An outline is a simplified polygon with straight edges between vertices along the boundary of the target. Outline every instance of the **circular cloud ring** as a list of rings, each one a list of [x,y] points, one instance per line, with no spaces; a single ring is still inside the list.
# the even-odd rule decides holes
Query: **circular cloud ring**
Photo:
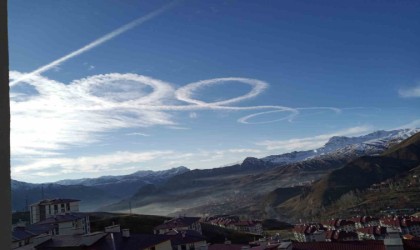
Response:
[[[108,74],[96,75],[74,81],[69,85],[76,89],[77,89],[78,93],[86,98],[97,103],[106,104],[111,105],[116,107],[120,106],[141,104],[158,103],[162,99],[167,96],[173,93],[173,89],[170,84],[153,78],[141,75],[133,74],[125,74],[114,73]],[[120,101],[112,101],[89,93],[92,87],[105,83],[108,81],[132,81],[152,87],[152,92],[140,98],[134,100]]]
[[[218,78],[206,80],[190,83],[178,89],[175,93],[177,99],[188,103],[203,106],[218,106],[230,104],[254,97],[260,94],[263,90],[267,88],[268,84],[263,81],[255,79],[244,78],[234,77],[230,77],[226,78]],[[227,81],[235,81],[247,84],[252,86],[252,88],[247,94],[233,98],[221,101],[213,102],[206,102],[201,100],[195,99],[191,97],[194,91],[202,87],[212,85],[221,84]]]
[[[266,111],[252,114],[247,116],[245,116],[237,120],[239,123],[248,124],[264,124],[276,122],[278,121],[289,120],[298,115],[299,113],[297,110],[293,109],[280,109],[278,110]],[[278,113],[280,112],[291,112],[291,114],[285,117],[278,119],[266,121],[258,122],[249,122],[248,120],[252,118],[254,118],[261,115],[274,113]]]

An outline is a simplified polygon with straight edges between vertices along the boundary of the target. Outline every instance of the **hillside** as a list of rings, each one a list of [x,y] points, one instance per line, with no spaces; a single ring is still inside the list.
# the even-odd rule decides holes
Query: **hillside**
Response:
[[[62,180],[55,183],[39,184],[33,184],[14,181],[12,186],[14,210],[21,211],[25,209],[25,204],[34,202],[41,199],[44,188],[44,198],[68,197],[82,200],[81,207],[82,211],[112,211],[127,212],[130,207],[137,213],[164,215],[182,213],[199,215],[206,214],[236,213],[265,218],[282,218],[275,209],[282,202],[297,194],[294,186],[307,186],[334,170],[338,169],[351,162],[358,161],[360,157],[370,156],[374,159],[389,148],[419,131],[419,129],[402,129],[404,130],[380,131],[356,137],[347,137],[339,136],[333,137],[322,147],[314,150],[298,151],[261,158],[248,157],[240,164],[210,169],[193,170],[183,167],[160,171],[139,171],[128,175],[114,176],[104,176],[97,178],[88,178],[72,180]],[[332,194],[326,194],[330,196],[346,192],[346,188],[340,191],[340,186],[335,186]],[[288,190],[289,187],[293,192],[281,194],[282,190]],[[380,157],[375,164],[382,164]],[[321,182],[314,185],[327,186]],[[347,173],[338,174],[337,178]],[[398,154],[393,151],[388,154]],[[325,198],[319,196],[317,200]],[[370,185],[368,180],[365,185]]]
[[[322,211],[327,211],[329,207],[339,200],[347,197],[354,196],[363,199],[361,195],[355,195],[355,193],[365,190],[374,184],[379,183],[394,177],[402,175],[415,168],[420,165],[420,133],[417,134],[397,145],[389,149],[379,156],[367,156],[361,157],[347,164],[342,168],[333,171],[323,178],[313,184],[308,192],[296,196],[277,207],[277,211],[285,216],[303,216],[307,217],[316,216]],[[337,209],[345,209],[345,207],[334,207]],[[363,200],[358,201],[363,203]]]
[[[67,180],[63,180],[53,183],[36,184],[23,182],[12,180],[12,206],[14,211],[26,211],[28,205],[45,198],[45,199],[61,197],[77,199],[82,200],[80,207],[82,211],[91,211],[95,210],[99,207],[114,203],[132,195],[141,187],[165,182],[168,179],[176,175],[191,171],[185,167],[179,167],[161,171],[138,171],[129,175],[111,176],[104,176],[97,178],[90,178]]]
[[[89,187],[81,185],[71,185],[47,184],[33,184],[12,180],[12,206],[14,211],[28,211],[26,205],[29,205],[43,199],[48,199],[62,197],[82,200],[79,208],[83,211],[90,211],[95,209],[99,205],[105,205],[119,200],[118,196],[114,196],[103,190],[98,189],[94,187]]]
[[[117,211],[126,212],[130,203],[137,213],[151,213],[164,215],[182,213],[198,215],[209,214],[235,213],[267,218],[279,218],[273,208],[278,204],[271,204],[265,197],[271,195],[282,188],[299,185],[307,185],[336,169],[362,156],[379,154],[385,151],[389,146],[402,140],[413,134],[414,130],[402,130],[400,131],[380,131],[363,136],[351,138],[343,137],[334,137],[329,140],[324,147],[317,150],[288,153],[283,155],[271,156],[259,159],[250,157],[246,158],[242,163],[231,166],[204,170],[192,170],[173,177],[161,185],[148,185],[140,189],[131,197],[114,204],[100,208],[106,211]],[[288,197],[289,198],[297,193],[291,192]],[[287,164],[283,162],[292,162]]]

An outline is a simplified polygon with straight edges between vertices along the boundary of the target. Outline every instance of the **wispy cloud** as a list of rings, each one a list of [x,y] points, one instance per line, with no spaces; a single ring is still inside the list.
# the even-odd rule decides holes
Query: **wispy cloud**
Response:
[[[411,129],[420,128],[420,119],[415,119],[417,120],[414,120],[406,124],[404,124],[393,129]]]
[[[41,76],[33,76],[24,81],[35,89],[32,93],[18,92],[21,89],[11,88],[11,111],[11,143],[13,156],[44,155],[56,154],[69,147],[84,145],[100,141],[103,133],[120,128],[128,128],[145,127],[159,125],[176,125],[169,113],[156,110],[150,110],[138,109],[133,103],[146,103],[150,105],[162,103],[173,91],[170,85],[154,79],[128,74],[111,74],[95,76],[87,78],[67,84],[60,83]],[[155,94],[145,95],[142,85],[138,86],[135,82],[149,80],[150,85],[157,90]],[[22,75],[18,72],[11,72],[11,78],[17,78]],[[118,89],[113,83],[118,81]],[[110,88],[115,92],[109,93]]]
[[[90,71],[96,68],[95,66],[86,62],[82,64],[86,67],[86,68],[89,72]]]
[[[301,108],[296,109],[282,106],[230,106],[230,104],[253,98],[267,88],[268,84],[254,79],[233,77],[212,79],[188,84],[176,90],[172,88],[173,84],[149,77],[135,74],[124,74],[113,73],[102,75],[96,75],[73,81],[68,84],[55,81],[39,75],[32,75],[21,82],[11,87],[12,139],[12,152],[14,156],[43,155],[55,155],[72,146],[81,146],[101,141],[101,137],[104,133],[121,128],[130,128],[147,127],[160,125],[172,129],[188,129],[174,121],[172,111],[188,111],[193,118],[198,116],[196,112],[203,110],[237,111],[269,109],[275,110],[264,113],[286,112],[294,116],[298,115]],[[247,94],[222,101],[209,103],[192,97],[195,91],[211,84],[219,85],[228,83],[233,81],[248,84],[253,87]],[[19,79],[25,74],[15,71],[10,71],[11,79]],[[245,123],[254,115],[248,115],[238,121]],[[323,107],[309,107],[305,109],[327,109]],[[147,87],[152,89],[150,92]]]
[[[278,150],[283,152],[287,152],[297,150],[306,150],[315,149],[323,146],[331,137],[336,136],[354,136],[362,134],[371,131],[373,127],[367,126],[357,126],[342,130],[331,133],[318,135],[316,136],[301,138],[292,139],[284,140],[267,140],[255,143],[256,145],[263,146],[268,150]]]
[[[91,156],[67,157],[54,156],[48,157],[34,157],[30,161],[18,164],[12,169],[12,177],[22,180],[28,180],[28,176],[41,176],[45,177],[60,176],[66,174],[83,173],[87,175],[99,176],[112,171],[127,171],[125,170],[135,171],[141,169],[150,169],[152,165],[154,170],[164,169],[184,165],[192,168],[197,167],[217,167],[229,162],[235,162],[253,154],[261,153],[260,149],[238,148],[232,148],[223,150],[198,150],[186,153],[169,150],[163,151],[142,151],[138,152],[124,151],[119,151],[107,154],[102,154]],[[155,162],[159,162],[158,166]],[[53,178],[57,180],[57,177]]]
[[[95,40],[79,49],[76,50],[60,58],[29,73],[23,75],[18,78],[11,81],[10,85],[14,86],[13,85],[28,78],[35,75],[40,74],[49,70],[57,67],[61,64],[94,48],[122,34],[146,22],[151,20],[156,17],[168,10],[180,1],[174,1],[150,13],[131,22],[126,24],[115,30]]]
[[[420,97],[420,85],[417,85],[417,86],[409,88],[400,89],[399,91],[399,95],[402,97],[407,98],[411,98]]]
[[[126,135],[131,136],[140,136],[149,137],[150,135],[145,133],[135,132],[131,133],[127,133]]]
[[[164,161],[162,166],[170,167],[182,165],[193,168],[195,167],[206,168],[212,167],[210,168],[218,167],[224,165],[228,163],[234,163],[240,162],[245,158],[249,156],[259,156],[263,151],[259,149],[253,148],[229,148],[221,150],[198,150],[194,152],[184,153],[180,153],[180,152],[165,156],[161,157]]]
[[[231,77],[226,78],[218,78],[200,81],[188,84],[178,89],[175,94],[178,99],[188,103],[204,106],[214,106],[229,105],[235,103],[258,96],[262,92],[269,86],[266,82],[255,79],[243,78]],[[212,102],[205,102],[201,100],[195,99],[192,97],[195,91],[199,90],[205,87],[213,85],[219,85],[229,81],[237,81],[249,85],[253,88],[247,93],[238,97],[232,98],[227,100]]]
[[[45,158],[40,158],[30,163],[16,166],[12,170],[12,175],[17,176],[24,174],[35,174],[41,172],[46,172],[47,169],[54,169],[54,172],[62,174],[76,173],[80,172],[87,173],[95,173],[113,170],[115,168],[119,169],[120,168],[127,164],[133,164],[147,162],[163,156],[173,154],[173,151],[161,151],[139,152],[116,152],[104,155],[89,156],[70,158],[65,157]]]
[[[189,114],[189,118],[194,119],[196,119],[198,116],[199,115],[195,112],[190,112]]]

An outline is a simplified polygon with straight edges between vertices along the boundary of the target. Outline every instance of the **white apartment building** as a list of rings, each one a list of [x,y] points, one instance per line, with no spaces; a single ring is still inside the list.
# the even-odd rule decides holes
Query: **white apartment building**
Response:
[[[43,200],[36,203],[30,205],[30,223],[33,224],[51,217],[55,215],[75,212],[79,212],[79,206],[80,200],[70,199],[46,199],[48,200]]]

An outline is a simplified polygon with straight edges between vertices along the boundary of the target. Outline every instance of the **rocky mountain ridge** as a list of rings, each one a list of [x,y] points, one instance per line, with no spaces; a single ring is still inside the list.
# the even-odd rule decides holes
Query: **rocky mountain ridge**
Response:
[[[224,206],[217,203],[235,202],[242,204],[255,196],[263,196],[268,193],[279,188],[301,185],[306,185],[315,181],[334,170],[361,156],[380,154],[393,145],[420,131],[420,129],[406,129],[390,131],[379,131],[358,137],[332,137],[323,147],[314,150],[300,151],[260,158],[248,157],[240,164],[224,167],[200,170],[190,170],[185,167],[174,168],[166,171],[139,171],[128,175],[118,176],[107,176],[74,180],[64,180],[48,184],[35,184],[12,181],[12,187],[15,210],[24,207],[25,197],[36,197],[40,196],[41,187],[44,186],[44,193],[54,197],[65,196],[72,190],[82,189],[85,193],[70,197],[82,199],[85,204],[86,195],[90,193],[89,210],[102,209],[110,211],[125,210],[129,201],[133,208],[145,213],[165,214],[178,211],[191,211],[202,206],[207,207],[211,204],[220,208],[213,211],[227,211]],[[45,189],[45,185],[48,185],[50,191]],[[102,201],[95,203],[95,198]],[[235,211],[234,207],[230,211]]]

